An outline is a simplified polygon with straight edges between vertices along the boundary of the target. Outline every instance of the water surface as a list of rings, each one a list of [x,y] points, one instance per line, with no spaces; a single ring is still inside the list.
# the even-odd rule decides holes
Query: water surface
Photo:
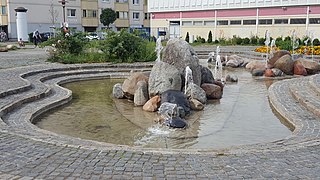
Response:
[[[271,84],[270,80],[255,80],[250,73],[242,69],[229,69],[227,73],[233,73],[237,75],[239,79],[239,83],[226,84],[224,91],[223,98],[219,100],[210,100],[203,111],[193,113],[188,119],[189,127],[183,130],[177,129],[171,129],[156,122],[158,117],[157,113],[143,112],[141,107],[135,107],[132,102],[125,99],[121,100],[113,99],[111,95],[113,85],[118,82],[124,82],[120,79],[108,79],[84,81],[66,84],[65,87],[73,91],[73,101],[68,105],[45,114],[40,119],[36,125],[44,129],[58,133],[72,136],[104,142],[133,146],[169,148],[221,148],[239,145],[268,142],[278,140],[286,137],[291,134],[290,130],[282,124],[272,111],[269,104],[267,94],[267,87]]]

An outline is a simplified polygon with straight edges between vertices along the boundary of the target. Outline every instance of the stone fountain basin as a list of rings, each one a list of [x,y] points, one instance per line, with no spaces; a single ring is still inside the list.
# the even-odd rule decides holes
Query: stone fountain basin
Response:
[[[135,107],[132,102],[125,100],[116,100],[111,98],[111,90],[114,83],[123,81],[110,80],[88,81],[89,85],[84,82],[78,82],[64,85],[66,88],[71,89],[76,97],[70,105],[48,114],[44,115],[37,124],[41,128],[55,132],[81,138],[117,144],[157,148],[222,148],[240,145],[268,142],[285,138],[291,134],[290,130],[285,126],[281,122],[273,112],[269,105],[267,92],[267,88],[272,82],[272,80],[257,80],[252,78],[251,74],[243,69],[229,69],[227,73],[235,73],[239,78],[239,83],[227,84],[226,85],[222,99],[209,101],[204,110],[205,111],[194,112],[187,119],[189,126],[186,130],[174,130],[156,123],[158,117],[157,113],[144,112],[141,107]],[[84,102],[81,102],[84,94],[89,95]],[[85,93],[81,92],[77,95],[77,89],[83,89]],[[102,89],[107,86],[109,87],[109,92]],[[82,104],[86,104],[85,108],[80,108]],[[95,87],[90,89],[85,90],[88,87]],[[80,106],[76,104],[80,101]],[[90,102],[94,104],[87,104]]]

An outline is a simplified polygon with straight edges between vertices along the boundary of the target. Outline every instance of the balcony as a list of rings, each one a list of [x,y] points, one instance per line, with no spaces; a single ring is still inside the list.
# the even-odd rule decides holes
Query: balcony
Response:
[[[82,26],[87,27],[98,27],[99,24],[98,19],[99,18],[91,18],[85,17],[87,18],[82,18]]]
[[[127,19],[117,19],[115,22],[115,26],[118,27],[129,27],[129,20]]]
[[[113,10],[118,11],[123,11],[128,12],[129,10],[129,3],[115,3],[115,9]]]

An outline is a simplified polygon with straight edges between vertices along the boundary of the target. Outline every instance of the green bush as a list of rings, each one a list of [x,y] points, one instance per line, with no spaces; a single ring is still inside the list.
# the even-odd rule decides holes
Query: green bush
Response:
[[[210,43],[212,43],[212,33],[213,32],[209,31],[208,38],[207,42]]]
[[[290,51],[291,49],[292,51],[292,42],[287,40],[288,41],[276,41],[276,46],[280,48],[281,49]]]
[[[266,40],[263,36],[261,39],[260,37],[258,41],[259,45],[265,45],[265,40]]]
[[[258,37],[256,36],[251,36],[250,41],[251,44],[253,45],[257,45],[258,41]]]
[[[189,43],[190,42],[189,39],[189,32],[187,32],[186,36],[185,41]]]
[[[151,45],[146,46],[149,42],[145,40],[144,40],[135,34],[131,34],[126,30],[123,29],[118,33],[110,31],[107,36],[106,38],[107,39],[102,42],[102,46],[101,49],[111,61],[120,62],[124,62],[147,61],[151,61],[156,59],[157,58],[151,59],[151,58],[156,56],[154,49],[155,45],[153,46],[153,50],[151,53],[149,49]],[[147,49],[150,54],[152,55],[146,55],[146,54]]]
[[[243,39],[242,42],[245,46],[246,45],[250,44],[250,39],[247,37]]]
[[[318,38],[316,38],[315,40],[314,38],[313,45],[315,46],[319,46],[320,44],[320,42]]]

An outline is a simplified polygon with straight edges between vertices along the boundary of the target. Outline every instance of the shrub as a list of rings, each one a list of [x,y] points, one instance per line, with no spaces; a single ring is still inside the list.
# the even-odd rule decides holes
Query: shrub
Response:
[[[319,46],[320,44],[320,42],[318,38],[316,38],[315,40],[314,38],[313,45],[315,46]]]
[[[210,43],[212,43],[212,33],[213,32],[209,31],[208,38],[207,42]]]
[[[156,59],[155,57],[156,55],[154,49],[155,45],[153,42],[150,46],[149,43],[152,43],[147,41],[134,34],[130,34],[127,30],[122,30],[118,33],[112,32],[113,31],[108,32],[107,38],[102,43],[102,45],[101,50],[106,53],[106,55],[110,60],[120,62],[124,62],[145,61],[151,61]],[[150,47],[154,44],[152,52],[150,52]],[[149,54],[152,54],[147,56],[147,50]],[[155,58],[153,59],[149,59],[153,57]]]
[[[252,36],[250,39],[250,43],[254,45],[257,45],[258,41],[258,37],[256,36]]]
[[[258,41],[259,45],[264,45],[265,44],[265,40],[267,40],[263,37],[264,38],[259,38],[259,39]]]
[[[250,39],[247,37],[243,39],[242,43],[245,45],[251,44],[250,43]]]
[[[185,41],[189,43],[190,42],[189,39],[189,32],[187,32],[186,36]]]

